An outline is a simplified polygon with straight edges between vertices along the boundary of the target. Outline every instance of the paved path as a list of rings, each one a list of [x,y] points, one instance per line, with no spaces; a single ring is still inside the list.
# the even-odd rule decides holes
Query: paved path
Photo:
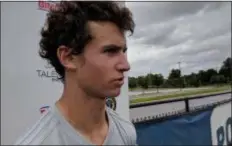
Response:
[[[180,91],[181,90],[177,88],[175,89],[160,89],[158,94],[156,90],[157,89],[145,91],[144,94],[145,95],[142,95],[142,91],[129,91],[130,100],[131,99],[137,98],[140,97],[138,98],[144,97],[148,97],[152,96],[153,97],[161,95],[165,95],[166,94],[178,92],[178,93],[188,91],[200,90],[204,89],[208,89],[211,87],[203,87],[199,88],[185,88]]]
[[[150,116],[156,116],[168,113],[170,113],[170,114],[177,111],[184,111],[185,109],[185,105],[184,101],[179,101],[181,102],[169,103],[161,104],[157,105],[147,106],[143,107],[135,108],[130,109],[130,118],[131,120],[135,120],[138,118],[142,118]],[[229,94],[225,94],[214,96],[209,97],[200,99],[193,99],[189,101],[189,108],[191,109],[197,106],[199,106],[214,103],[220,101],[226,100],[227,99],[231,99],[231,93],[227,93]]]

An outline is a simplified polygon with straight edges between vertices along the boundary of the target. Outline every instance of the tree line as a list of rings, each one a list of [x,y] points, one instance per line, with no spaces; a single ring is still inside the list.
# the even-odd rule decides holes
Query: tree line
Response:
[[[129,87],[130,89],[137,88],[141,88],[145,89],[152,88],[157,88],[158,92],[158,88],[162,87],[163,88],[178,88],[193,87],[197,87],[207,85],[213,85],[217,84],[218,85],[220,84],[231,83],[231,71],[232,61],[230,57],[228,57],[223,61],[221,66],[219,70],[217,71],[218,70],[212,68],[205,70],[201,70],[197,73],[192,73],[188,75],[181,75],[181,71],[178,69],[172,69],[169,74],[169,76],[165,79],[162,74],[156,74],[150,73],[144,76],[133,77],[129,77]]]

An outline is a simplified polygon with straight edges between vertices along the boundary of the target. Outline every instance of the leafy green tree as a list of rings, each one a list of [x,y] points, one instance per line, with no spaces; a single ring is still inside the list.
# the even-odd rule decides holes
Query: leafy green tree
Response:
[[[144,89],[148,89],[148,78],[145,76],[139,76],[138,78],[138,82],[139,86],[143,88]]]
[[[200,86],[200,83],[196,73],[192,73],[186,77],[187,81],[187,83],[189,86],[198,87]]]
[[[134,77],[129,77],[128,81],[129,83],[129,88],[132,89],[137,87],[137,79]]]
[[[215,75],[213,76],[212,76],[210,80],[211,84],[218,84],[219,85],[223,83],[226,83],[226,77],[225,79],[224,75]]]
[[[148,84],[148,88],[151,87],[152,87],[152,76],[154,75],[150,73],[146,75],[147,83]]]
[[[179,69],[172,69],[169,74],[168,79],[173,79],[180,78],[181,77],[181,73]]]
[[[232,60],[229,56],[228,58],[224,60],[220,69],[219,72],[220,75],[224,75],[224,77],[225,77],[227,81],[232,81],[232,76],[231,78],[232,74],[232,71],[231,73],[232,69]]]
[[[202,70],[200,70],[197,75],[199,81],[200,81],[202,85],[207,85],[207,81],[208,83],[207,79],[208,81],[207,76],[207,75],[206,71]]]
[[[158,93],[160,91],[158,90],[160,86],[164,83],[164,78],[162,74],[156,74],[152,75],[152,85],[155,86],[156,86],[157,90]]]

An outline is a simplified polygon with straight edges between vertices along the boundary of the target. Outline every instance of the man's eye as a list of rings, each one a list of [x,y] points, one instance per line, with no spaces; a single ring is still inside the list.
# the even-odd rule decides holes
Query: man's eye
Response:
[[[105,53],[116,54],[121,52],[125,53],[127,51],[127,47],[122,48],[120,47],[119,47],[115,46],[117,47],[113,46],[108,46],[107,48],[106,46],[103,52]]]
[[[105,52],[112,53],[117,53],[118,51],[118,49],[108,49],[106,50],[105,51]]]
[[[127,48],[124,48],[123,51],[124,53],[127,52]]]

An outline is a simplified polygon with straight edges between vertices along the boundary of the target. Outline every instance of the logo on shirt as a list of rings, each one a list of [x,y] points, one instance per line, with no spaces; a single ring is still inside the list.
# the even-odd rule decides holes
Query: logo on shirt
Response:
[[[48,110],[49,108],[49,106],[44,106],[40,108],[40,113],[42,114]]]
[[[110,108],[114,110],[116,110],[117,103],[115,97],[108,97],[106,100],[106,105]]]

